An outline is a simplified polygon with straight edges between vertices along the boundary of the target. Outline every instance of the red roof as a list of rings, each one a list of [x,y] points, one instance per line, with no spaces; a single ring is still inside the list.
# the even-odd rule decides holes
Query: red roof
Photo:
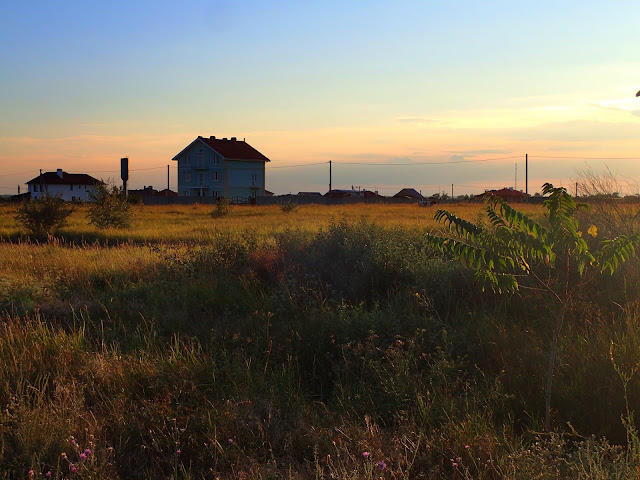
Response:
[[[208,137],[200,136],[186,148],[188,148],[196,141],[201,141],[227,159],[258,161],[269,162],[269,159],[243,140],[239,140],[235,137],[219,139],[214,136]],[[183,153],[185,149],[173,158],[174,161]]]
[[[508,188],[503,188],[499,190],[491,190],[477,196],[480,197],[484,197],[493,194],[500,197],[505,198],[525,198],[529,197],[529,195],[521,191],[516,190]]]
[[[102,182],[87,174],[71,174],[63,171],[59,176],[57,172],[45,172],[29,181],[25,184],[38,184],[43,183],[49,185],[94,185]]]
[[[163,196],[176,197],[178,196],[177,192],[171,191],[173,190],[163,189],[165,190],[158,191],[156,195],[161,197]]]
[[[411,198],[423,200],[423,196],[413,188],[404,188],[401,190],[392,197],[395,198]]]

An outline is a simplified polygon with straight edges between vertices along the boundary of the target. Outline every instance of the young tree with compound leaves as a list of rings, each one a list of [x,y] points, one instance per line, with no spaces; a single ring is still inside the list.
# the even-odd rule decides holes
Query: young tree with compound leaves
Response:
[[[462,219],[444,210],[437,210],[435,219],[446,226],[453,235],[446,237],[427,235],[428,242],[440,251],[461,261],[474,270],[477,278],[498,293],[511,293],[523,288],[533,288],[543,292],[554,306],[551,311],[555,321],[555,327],[552,335],[546,381],[545,404],[545,430],[551,431],[551,392],[558,341],[567,312],[575,295],[582,286],[594,276],[606,273],[613,274],[618,266],[636,254],[636,248],[640,242],[640,232],[630,235],[621,235],[613,239],[602,241],[596,251],[591,251],[580,230],[576,214],[589,206],[583,203],[577,203],[565,188],[557,188],[547,182],[543,187],[543,195],[548,195],[543,202],[543,208],[547,211],[548,225],[544,226],[522,213],[515,210],[499,197],[493,196],[488,199],[485,212],[490,226],[485,228]],[[597,237],[597,228],[591,225],[586,232]]]

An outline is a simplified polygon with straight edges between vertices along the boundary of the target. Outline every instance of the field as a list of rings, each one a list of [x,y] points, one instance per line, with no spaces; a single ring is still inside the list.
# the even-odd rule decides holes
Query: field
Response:
[[[606,274],[587,284],[572,304],[560,338],[552,401],[553,433],[543,432],[545,377],[553,326],[551,304],[535,289],[503,296],[482,288],[467,267],[434,251],[425,240],[425,233],[443,228],[432,219],[436,208],[411,205],[303,206],[289,213],[274,207],[231,206],[230,214],[214,219],[211,206],[135,206],[132,228],[99,230],[86,224],[86,207],[77,206],[67,225],[45,241],[31,240],[14,219],[16,206],[0,205],[0,478],[349,479],[504,479],[631,479],[640,476],[640,445],[632,414],[640,404],[640,383],[636,372],[640,363],[640,264],[633,258],[611,276]],[[596,209],[579,220],[587,224],[603,222],[601,238],[611,237],[632,224]],[[470,221],[482,221],[483,205],[460,204],[446,207]],[[544,224],[543,207],[534,204],[521,209]]]

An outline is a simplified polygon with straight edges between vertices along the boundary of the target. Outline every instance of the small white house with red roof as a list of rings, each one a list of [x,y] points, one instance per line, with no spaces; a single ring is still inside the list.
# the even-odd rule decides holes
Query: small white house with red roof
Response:
[[[243,140],[239,140],[235,137],[228,138],[205,137],[199,136],[171,160],[178,161],[178,196],[191,196],[222,197],[230,199],[235,202],[246,201],[256,197],[265,195],[265,166],[269,159]]]
[[[87,174],[78,174],[68,173],[58,168],[56,172],[44,172],[26,183],[28,187],[28,191],[32,199],[36,199],[44,195],[57,196],[67,201],[91,201],[90,194],[95,193],[95,186],[103,182]]]

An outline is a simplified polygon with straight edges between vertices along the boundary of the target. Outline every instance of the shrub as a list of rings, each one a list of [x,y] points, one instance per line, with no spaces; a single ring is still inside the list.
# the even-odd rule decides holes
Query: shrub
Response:
[[[229,199],[224,198],[220,198],[216,203],[216,207],[211,213],[211,217],[216,218],[223,217],[229,215],[230,211],[230,203]]]
[[[36,199],[25,201],[16,213],[15,219],[20,223],[31,233],[35,236],[45,236],[51,233],[55,230],[65,225],[67,217],[73,212],[73,208],[61,198],[57,196],[44,195]]]
[[[294,212],[299,208],[298,204],[292,201],[288,201],[280,204],[280,210],[284,213]]]
[[[103,183],[96,185],[95,193],[89,193],[93,202],[90,206],[87,216],[89,220],[89,224],[101,229],[112,227],[121,228],[128,228],[131,224],[132,217],[126,197],[123,194],[121,188],[114,185],[110,185]]]

